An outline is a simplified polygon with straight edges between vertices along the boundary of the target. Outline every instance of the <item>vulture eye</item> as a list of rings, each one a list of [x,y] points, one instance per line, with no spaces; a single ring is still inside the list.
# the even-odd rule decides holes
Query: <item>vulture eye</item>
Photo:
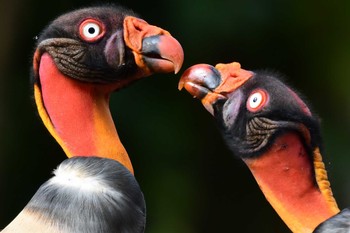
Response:
[[[88,42],[94,42],[101,38],[104,35],[105,31],[103,25],[100,21],[93,19],[87,19],[80,24],[79,31],[80,37],[84,40]]]
[[[250,94],[250,95],[247,101],[247,109],[252,112],[256,112],[260,110],[263,106],[265,106],[268,100],[268,94],[263,90],[259,89],[254,91]]]

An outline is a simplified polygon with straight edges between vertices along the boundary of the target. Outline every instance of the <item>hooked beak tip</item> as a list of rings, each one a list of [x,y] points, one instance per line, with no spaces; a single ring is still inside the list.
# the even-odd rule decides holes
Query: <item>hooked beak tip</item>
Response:
[[[180,80],[178,84],[178,90],[181,91],[182,90],[184,86],[184,82]]]
[[[157,72],[165,73],[174,72],[176,75],[180,70],[184,60],[184,53],[180,43],[174,38],[170,35],[155,35],[157,36],[152,36],[144,38],[142,44],[142,48],[141,52],[143,59],[152,71]]]
[[[180,63],[175,64],[177,63],[174,63],[174,73],[177,74],[178,74],[178,73],[181,69],[182,65],[182,61],[180,65]]]

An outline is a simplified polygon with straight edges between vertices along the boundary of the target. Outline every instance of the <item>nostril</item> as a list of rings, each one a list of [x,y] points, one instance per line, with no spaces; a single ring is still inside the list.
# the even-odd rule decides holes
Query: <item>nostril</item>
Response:
[[[139,25],[135,24],[134,26],[135,30],[141,32],[142,30],[141,26],[140,28]]]

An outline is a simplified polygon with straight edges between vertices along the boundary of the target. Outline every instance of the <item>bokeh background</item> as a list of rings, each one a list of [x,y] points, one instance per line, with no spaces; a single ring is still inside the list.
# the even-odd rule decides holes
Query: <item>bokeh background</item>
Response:
[[[119,134],[132,159],[138,180],[145,194],[148,210],[147,233],[266,232],[290,232],[266,201],[247,168],[227,150],[210,115],[202,107],[198,100],[192,99],[188,93],[177,91],[177,82],[184,69],[196,63],[215,64],[221,62],[239,61],[245,69],[270,69],[277,70],[287,75],[290,84],[305,94],[322,120],[326,153],[325,158],[334,193],[341,208],[350,205],[350,143],[350,0],[333,1],[251,0],[179,0],[175,1],[145,0],[121,0],[120,3],[133,9],[149,22],[169,30],[182,43],[185,53],[185,63],[179,75],[157,75],[143,80],[113,95],[111,102],[111,107]],[[9,223],[20,211],[43,182],[48,179],[53,168],[66,157],[38,118],[33,102],[29,74],[35,37],[48,22],[64,12],[96,2],[83,0],[62,0],[58,1],[36,0],[0,0],[0,159],[0,229]]]

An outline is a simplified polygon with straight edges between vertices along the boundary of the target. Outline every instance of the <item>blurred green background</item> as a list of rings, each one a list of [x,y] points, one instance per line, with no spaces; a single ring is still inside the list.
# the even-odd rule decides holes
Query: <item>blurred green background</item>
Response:
[[[226,148],[211,117],[200,104],[187,93],[177,91],[177,82],[184,69],[196,63],[215,64],[221,62],[239,61],[243,67],[250,70],[267,68],[280,71],[288,76],[288,82],[307,96],[322,120],[326,153],[325,158],[334,193],[341,207],[350,206],[350,177],[348,168],[350,164],[350,93],[350,1],[345,0],[333,2],[329,1],[255,0],[191,0],[164,1],[156,0],[141,1],[131,0],[121,0],[120,3],[133,9],[149,22],[169,30],[182,44],[185,52],[185,63],[179,75],[157,75],[143,80],[113,95],[111,102],[111,107],[119,134],[132,159],[138,180],[145,194],[148,210],[147,233],[266,232],[290,232],[266,201],[250,173],[243,163],[230,154]],[[53,168],[66,157],[46,129],[37,115],[32,96],[29,75],[34,39],[48,22],[64,12],[97,2],[93,1],[71,0],[50,1],[44,0],[0,0],[0,149],[0,229],[9,223],[20,211],[43,182],[48,179]]]

